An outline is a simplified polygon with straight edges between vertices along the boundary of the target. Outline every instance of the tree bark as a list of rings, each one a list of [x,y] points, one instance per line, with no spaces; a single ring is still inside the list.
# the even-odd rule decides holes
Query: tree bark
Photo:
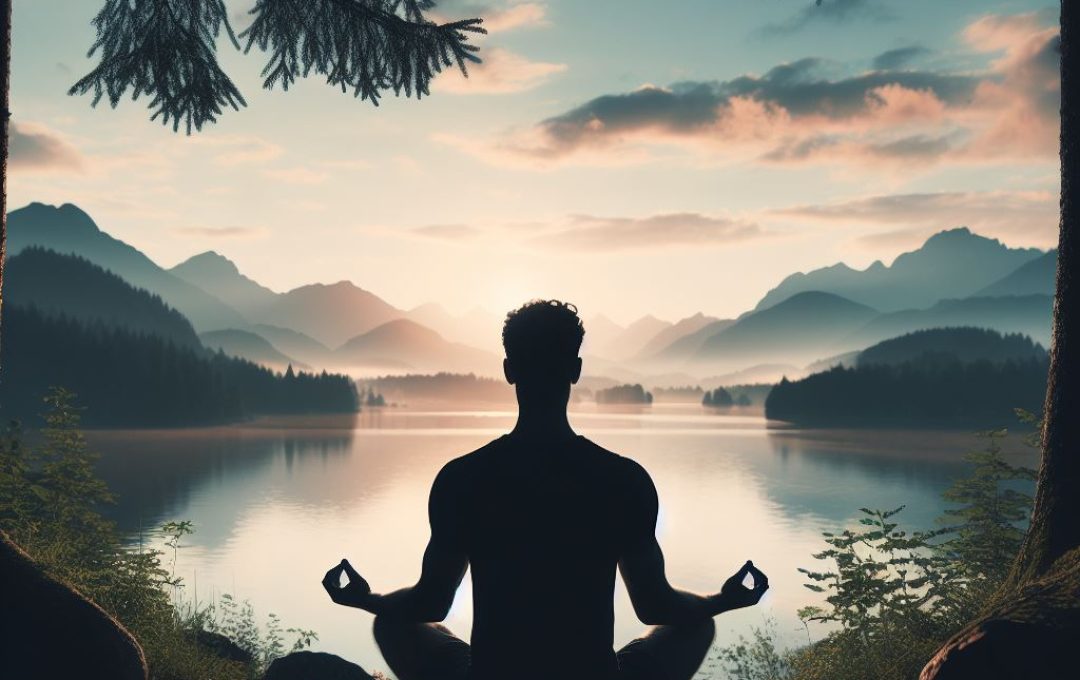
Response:
[[[968,678],[1019,678],[1074,677],[1078,667],[1076,641],[1080,639],[1080,353],[1080,331],[1078,247],[1076,191],[1080,186],[1080,110],[1080,43],[1080,0],[1061,0],[1061,208],[1059,228],[1059,247],[1050,367],[1042,436],[1042,458],[1031,524],[1008,579],[981,615],[940,648],[921,673],[920,680],[964,680]]]
[[[1076,190],[1080,188],[1080,144],[1076,141],[1080,127],[1080,45],[1080,4],[1075,0],[1063,0],[1061,6],[1061,193],[1058,260],[1049,381],[1044,410],[1042,458],[1031,525],[1007,585],[1014,588],[1042,576],[1057,559],[1080,544],[1080,313],[1077,309],[1080,283],[1077,271],[1078,247]]]
[[[9,147],[10,93],[11,35],[12,0],[0,0],[4,3],[0,9],[0,27],[3,53],[0,68],[0,89],[3,99],[0,108],[0,124],[3,128],[0,138],[0,312],[2,312],[3,298],[3,276],[6,259],[7,185],[7,178]]]

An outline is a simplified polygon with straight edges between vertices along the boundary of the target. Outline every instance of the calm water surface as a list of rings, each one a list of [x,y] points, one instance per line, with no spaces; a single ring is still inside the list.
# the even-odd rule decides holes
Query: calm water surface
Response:
[[[288,625],[317,630],[320,638],[315,649],[336,653],[371,670],[385,668],[373,645],[370,614],[331,605],[319,583],[325,570],[347,556],[378,592],[414,583],[428,534],[425,503],[432,479],[444,463],[506,432],[513,424],[512,412],[446,412],[387,409],[353,416],[278,420],[198,430],[92,432],[89,440],[103,456],[100,469],[120,498],[116,520],[131,533],[171,520],[190,519],[198,529],[180,552],[177,572],[185,579],[187,595],[204,602],[226,592],[251,601],[261,618],[272,611]],[[687,589],[712,592],[748,558],[768,573],[773,587],[760,607],[718,617],[718,645],[734,640],[771,615],[780,633],[793,643],[807,636],[793,612],[819,597],[806,590],[796,567],[817,567],[810,555],[823,547],[819,532],[854,523],[859,507],[908,507],[901,516],[913,527],[931,527],[944,506],[939,494],[967,470],[961,455],[979,443],[972,434],[931,432],[803,432],[771,426],[758,416],[711,415],[696,407],[654,407],[648,412],[579,412],[571,415],[575,428],[598,443],[639,461],[651,472],[660,494],[659,536],[672,582]],[[616,593],[617,645],[630,640],[641,631],[620,581]],[[447,622],[457,633],[467,636],[471,620],[471,584],[466,576]]]

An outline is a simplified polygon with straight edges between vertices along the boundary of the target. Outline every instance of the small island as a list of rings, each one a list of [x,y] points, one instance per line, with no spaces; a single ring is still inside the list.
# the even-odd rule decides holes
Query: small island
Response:
[[[597,404],[612,405],[652,405],[654,396],[640,384],[626,384],[598,390],[594,393]]]

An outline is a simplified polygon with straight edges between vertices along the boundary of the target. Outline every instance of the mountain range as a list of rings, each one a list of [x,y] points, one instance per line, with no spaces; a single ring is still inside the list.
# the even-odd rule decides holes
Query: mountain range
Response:
[[[214,296],[164,270],[140,251],[100,230],[91,217],[73,204],[64,204],[59,207],[32,202],[26,207],[9,212],[7,252],[13,257],[28,247],[36,246],[60,253],[77,255],[113,273],[135,286],[159,295],[165,302],[182,313],[200,331],[242,326],[246,322],[237,311]]]
[[[923,329],[950,326],[974,326],[1027,335],[1048,345],[1057,253],[1013,248],[960,228],[937,233],[919,248],[899,255],[890,266],[877,262],[861,271],[842,264],[786,277],[751,310],[735,319],[721,319],[701,313],[673,322],[647,315],[625,326],[599,315],[586,320],[586,372],[619,380],[765,374],[862,349],[886,339]],[[58,207],[34,203],[9,214],[9,248],[15,264],[23,251],[31,264],[49,251],[77,254],[82,260],[158,297],[189,321],[189,331],[171,330],[194,342],[279,369],[291,363],[321,369],[345,368],[355,375],[445,370],[499,376],[499,316],[477,309],[458,317],[433,302],[404,311],[353,282],[315,283],[279,293],[244,275],[232,261],[218,252],[200,253],[167,270],[131,246],[102,231],[86,213],[69,203]],[[50,287],[43,262],[33,266],[13,267],[11,296],[34,296],[39,304],[58,293]],[[73,316],[82,306],[96,304],[73,292],[67,303]]]
[[[980,236],[963,227],[939,232],[931,237],[917,250],[899,255],[890,266],[877,261],[864,270],[856,270],[842,263],[805,273],[792,274],[767,293],[755,308],[756,312],[770,307],[800,292],[815,291],[832,293],[884,312],[928,307],[943,299],[970,297],[1010,275],[1022,266],[1045,255],[1042,250],[1009,248],[999,241]]]

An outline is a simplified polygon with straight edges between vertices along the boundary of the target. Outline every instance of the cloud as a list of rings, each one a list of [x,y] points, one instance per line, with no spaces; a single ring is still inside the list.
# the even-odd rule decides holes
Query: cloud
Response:
[[[813,4],[809,4],[803,7],[794,15],[783,21],[766,25],[761,32],[767,36],[790,35],[817,24],[829,24],[838,25],[860,20],[867,20],[880,22],[895,20],[895,14],[874,0],[818,0]]]
[[[502,32],[518,28],[540,27],[549,25],[547,18],[547,6],[541,3],[531,2],[523,2],[492,10],[485,13],[480,12],[484,19],[484,27],[493,33]]]
[[[267,177],[281,181],[289,184],[308,185],[318,184],[324,182],[328,176],[326,173],[318,172],[304,166],[297,166],[289,168],[273,169],[264,170],[263,174]]]
[[[657,148],[674,146],[711,162],[819,163],[878,168],[884,164],[989,163],[1021,160],[1048,161],[1057,155],[1059,89],[1056,57],[1058,46],[1057,28],[1044,26],[1040,14],[1005,16],[984,17],[970,24],[962,36],[970,52],[988,62],[982,71],[942,71],[926,69],[881,69],[837,75],[838,65],[811,57],[779,65],[760,75],[748,74],[724,81],[683,81],[664,87],[649,84],[628,92],[602,95],[524,129],[513,130],[486,144],[444,136],[440,140],[497,163],[543,167],[570,161],[601,164],[638,162],[655,158]],[[885,56],[884,61],[902,65],[910,53]]]
[[[893,229],[860,237],[860,241],[868,246],[901,243],[906,245],[941,229],[961,225],[967,226],[980,233],[999,237],[1032,238],[1037,241],[1053,242],[1057,231],[1059,211],[1059,193],[1052,191],[993,191],[989,192],[951,192],[881,195],[837,203],[799,206],[772,211],[772,215],[835,225],[842,223],[879,227],[893,224]]]
[[[215,149],[217,154],[213,156],[213,163],[224,166],[232,166],[261,163],[274,159],[282,155],[284,150],[281,146],[254,136],[240,135],[215,135],[211,133],[204,134],[187,138],[184,143],[199,145]]]
[[[173,230],[180,235],[216,239],[232,239],[251,238],[263,234],[261,229],[245,227],[189,227],[178,227]]]
[[[565,71],[568,67],[564,64],[531,61],[517,54],[501,48],[491,48],[484,51],[482,63],[470,66],[468,77],[463,76],[459,69],[447,70],[437,77],[433,86],[438,91],[455,94],[501,94],[519,92],[532,89],[541,85],[553,75]]]
[[[480,233],[479,230],[471,226],[463,224],[435,224],[416,227],[409,230],[412,234],[426,238],[441,240],[455,240],[470,239],[475,237]]]
[[[930,54],[930,50],[924,47],[918,46],[908,46],[887,51],[880,54],[875,57],[872,64],[874,70],[883,71],[891,71],[903,68],[922,57]]]
[[[10,128],[9,151],[9,165],[16,172],[83,172],[86,168],[86,162],[81,153],[58,133],[41,124],[33,123],[11,123]]]
[[[709,246],[726,245],[765,237],[767,233],[756,224],[725,217],[709,216],[696,213],[669,213],[640,218],[634,217],[599,217],[584,215],[574,216],[566,228],[534,238],[533,243],[550,249],[593,252],[597,251],[636,250],[680,246]]]
[[[433,19],[440,22],[448,21],[452,18],[475,17],[483,18],[483,26],[491,33],[498,33],[521,28],[545,27],[550,25],[547,16],[547,4],[538,2],[512,2],[497,4],[453,1],[449,2],[439,2],[438,12],[432,14]]]

